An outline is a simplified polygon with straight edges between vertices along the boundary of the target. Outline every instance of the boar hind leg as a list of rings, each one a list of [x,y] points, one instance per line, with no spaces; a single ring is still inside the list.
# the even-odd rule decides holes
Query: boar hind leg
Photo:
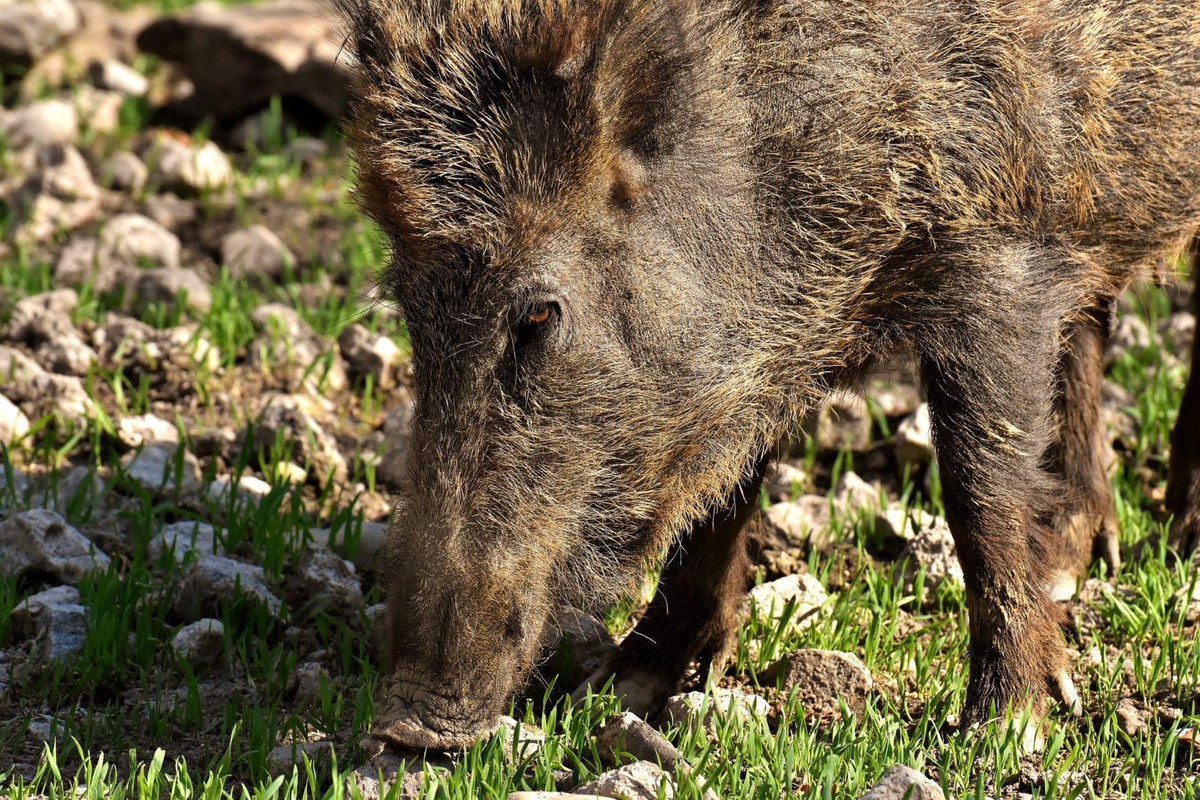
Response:
[[[1049,454],[1051,467],[1065,482],[1065,493],[1055,510],[1054,527],[1059,535],[1059,574],[1056,578],[1056,592],[1066,589],[1073,594],[1075,579],[1086,575],[1093,560],[1101,557],[1113,572],[1119,567],[1118,528],[1107,464],[1108,449],[1101,412],[1101,401],[1107,301],[1069,328],[1059,364],[1059,390],[1056,396],[1056,418],[1058,429]]]
[[[943,293],[955,301],[954,324],[945,324],[946,314],[922,338],[922,372],[929,399],[934,439],[943,483],[946,514],[965,576],[969,624],[970,673],[963,725],[974,725],[1009,711],[1020,713],[1029,703],[1035,721],[1045,713],[1048,694],[1077,707],[1079,701],[1070,680],[1060,626],[1062,615],[1046,589],[1057,541],[1050,520],[1059,480],[1043,468],[1053,429],[1051,418],[1059,346],[1055,332],[1067,309],[1053,305],[1062,302],[1062,293],[1047,292],[1033,281],[1054,266],[1029,264],[1027,253],[1008,252],[1012,264],[985,266],[983,260],[955,272],[963,284],[944,288]],[[1026,747],[1038,745],[1038,726],[1024,729]],[[979,276],[993,279],[981,285],[971,284]]]
[[[1182,553],[1192,553],[1200,543],[1200,330],[1193,341],[1191,371],[1171,441],[1171,455],[1169,468],[1168,507],[1175,517],[1171,533],[1171,545]],[[1193,245],[1192,277],[1193,281],[1193,311],[1200,320],[1200,238]]]
[[[663,570],[655,597],[634,630],[624,639],[613,660],[588,682],[593,686],[613,675],[615,691],[627,708],[642,715],[655,712],[684,679],[691,661],[699,660],[702,670],[722,670],[735,642],[738,603],[746,589],[748,566],[746,554],[746,524],[758,509],[758,496],[766,466],[764,460],[750,478],[742,482],[722,506],[700,521],[673,547]]]

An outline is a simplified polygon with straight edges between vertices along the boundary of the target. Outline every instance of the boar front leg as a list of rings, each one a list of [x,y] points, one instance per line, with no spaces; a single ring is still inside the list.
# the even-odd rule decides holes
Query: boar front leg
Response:
[[[1171,441],[1171,454],[1169,467],[1168,508],[1175,517],[1171,533],[1171,545],[1184,554],[1192,553],[1200,543],[1200,331],[1193,340],[1191,371]],[[1192,244],[1193,311],[1200,320],[1200,237]]]
[[[725,665],[735,644],[738,605],[747,585],[746,524],[758,510],[758,498],[768,461],[764,458],[721,506],[699,521],[673,546],[661,574],[657,592],[643,617],[621,644],[611,661],[595,674],[575,693],[578,698],[588,687],[597,688],[610,676],[614,677],[614,689],[625,707],[643,716],[658,710],[666,699],[681,684],[692,661],[699,661],[702,671],[720,671]]]
[[[939,296],[952,305],[938,308],[919,343],[948,520],[965,576],[969,624],[970,674],[963,726],[983,723],[997,714],[1020,713],[1030,702],[1035,723],[1044,715],[1048,693],[1077,707],[1078,699],[1070,679],[1060,627],[1061,615],[1046,588],[1056,558],[1057,537],[1051,525],[1055,504],[1062,495],[1058,479],[1042,467],[1053,430],[1052,411],[1060,322],[1072,310],[1064,305],[1064,291],[1052,291],[1038,280],[1053,274],[1054,265],[1031,263],[1031,253],[1014,249],[998,256],[1006,261],[979,262],[954,269],[949,280],[961,283],[939,288]],[[1037,747],[1037,724],[1025,730],[1027,748]]]

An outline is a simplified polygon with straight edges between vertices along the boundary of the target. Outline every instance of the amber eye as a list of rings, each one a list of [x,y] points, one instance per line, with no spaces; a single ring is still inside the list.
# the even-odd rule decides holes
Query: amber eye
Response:
[[[526,325],[533,326],[541,325],[549,321],[552,313],[552,309],[550,303],[538,303],[531,307],[527,313],[524,321]]]

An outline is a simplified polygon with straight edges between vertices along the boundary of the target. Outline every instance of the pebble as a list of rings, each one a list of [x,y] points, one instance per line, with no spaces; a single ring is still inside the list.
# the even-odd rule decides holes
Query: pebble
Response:
[[[39,59],[66,36],[75,32],[80,26],[82,19],[80,12],[74,3],[69,0],[28,0],[24,2],[6,2],[0,5],[0,65],[11,65],[27,68]]]
[[[852,653],[817,649],[802,649],[791,652],[766,670],[763,677],[767,683],[782,679],[781,690],[785,696],[794,693],[809,718],[830,716],[840,712],[839,700],[856,714],[863,713],[866,700],[873,686],[872,676],[860,659]]]
[[[78,120],[75,109],[71,103],[62,100],[50,99],[27,104],[10,111],[0,110],[0,132],[9,147],[17,150],[27,147],[44,147],[69,144],[75,139],[78,131]]]
[[[248,228],[232,232],[223,239],[221,246],[221,261],[233,278],[254,280],[263,283],[270,283],[280,280],[287,269],[295,266],[296,258],[274,232],[262,225],[254,225]]]
[[[1144,733],[1148,729],[1149,714],[1141,705],[1131,698],[1126,697],[1120,700],[1116,706],[1115,713],[1118,726],[1122,732],[1131,737],[1136,737]]]
[[[903,420],[898,427],[894,439],[894,451],[898,469],[902,474],[905,469],[915,469],[931,462],[934,457],[931,423],[928,403],[923,403],[911,415]]]
[[[648,761],[638,761],[601,774],[594,780],[580,786],[574,790],[575,794],[589,794],[625,800],[669,800],[675,796],[675,784],[671,777],[659,766]]]
[[[147,78],[131,66],[114,59],[107,59],[102,61],[94,62],[89,69],[89,75],[94,84],[99,88],[118,92],[125,95],[141,97],[147,93],[149,86]]]
[[[869,445],[872,421],[865,399],[854,395],[836,394],[817,416],[814,434],[818,448],[824,451],[850,450],[857,451],[863,450]]]
[[[185,619],[195,620],[207,616],[218,616],[237,595],[234,587],[238,587],[242,596],[259,604],[273,616],[278,616],[282,607],[281,601],[265,584],[265,574],[262,568],[222,556],[203,554],[196,559],[180,584],[174,607],[175,611]]]
[[[315,528],[310,531],[311,541],[314,547],[328,548],[332,537],[334,550],[348,556],[358,570],[369,570],[375,566],[376,560],[385,543],[390,525],[386,523],[369,521],[363,521],[357,531],[356,545],[352,553],[348,552],[349,548],[346,540],[348,531],[343,527],[334,532],[331,528]]]
[[[186,450],[180,451],[181,445],[168,441],[156,441],[148,444],[140,450],[126,454],[120,461],[125,476],[147,490],[154,492],[187,491],[195,491],[200,486],[200,465],[195,456]]]
[[[228,158],[214,142],[209,141],[197,147],[166,136],[160,136],[153,145],[146,159],[150,167],[151,181],[161,188],[195,194],[223,188],[232,182],[234,177],[233,167]]]
[[[245,474],[236,477],[229,475],[217,475],[207,488],[208,497],[215,502],[222,503],[228,502],[231,494],[235,496],[236,502],[245,503],[254,503],[267,496],[272,490],[271,485],[262,479],[250,474]]]
[[[139,214],[120,214],[109,220],[101,230],[96,256],[100,269],[120,273],[142,267],[180,267],[182,246],[178,237],[157,222]]]
[[[742,723],[764,721],[770,710],[770,703],[761,696],[724,688],[717,687],[712,689],[711,696],[703,692],[693,691],[669,697],[664,706],[663,714],[669,725],[676,726],[696,725],[710,731],[716,730],[717,718],[733,718]]]
[[[596,732],[596,748],[603,762],[611,766],[618,763],[620,754],[628,754],[640,760],[658,762],[666,771],[674,771],[677,765],[684,761],[683,755],[663,734],[633,713],[626,711],[615,714],[607,719]]]
[[[898,765],[889,768],[872,789],[862,796],[861,800],[944,800],[944,794],[938,784],[919,772],[907,766]]]
[[[831,513],[828,498],[818,495],[804,495],[793,501],[785,501],[772,504],[765,512],[765,522],[777,536],[777,545],[780,550],[789,547],[799,548],[811,543],[815,549],[822,549],[831,543],[833,536],[830,531]]]
[[[11,446],[19,439],[27,434],[30,429],[30,421],[23,411],[6,397],[0,393],[0,444]]]
[[[111,560],[85,536],[65,520],[60,514],[45,508],[36,508],[10,515],[0,523],[0,574],[18,580],[28,575],[49,575],[61,581],[76,583],[92,570],[107,570]]]
[[[225,634],[223,622],[219,619],[205,618],[182,627],[171,640],[171,646],[177,656],[188,664],[195,670],[205,669],[217,663],[224,655],[224,640]]]
[[[816,578],[808,574],[795,574],[758,585],[751,589],[747,600],[743,606],[743,614],[747,616],[752,605],[759,615],[778,619],[782,617],[790,602],[794,604],[794,609],[791,614],[789,628],[793,630],[801,629],[812,624],[818,611],[828,600],[828,595],[825,589]]]
[[[137,155],[129,151],[119,151],[108,159],[103,168],[102,175],[111,187],[117,190],[135,194],[141,192],[145,186],[149,173],[147,167]]]
[[[338,342],[342,356],[352,377],[360,380],[370,376],[374,378],[377,386],[389,386],[393,383],[392,372],[401,357],[401,350],[387,335],[372,334],[361,324],[353,324],[345,329],[339,337]]]
[[[173,307],[181,295],[185,305],[201,313],[207,312],[212,307],[212,295],[208,281],[193,269],[166,266],[141,271],[138,276],[134,292],[136,303],[143,309],[152,304]]]
[[[188,558],[189,554],[206,555],[223,555],[224,551],[218,544],[216,529],[210,524],[197,521],[185,520],[166,524],[156,533],[147,545],[149,559],[156,560],[168,551],[172,552],[175,562],[183,564]]]
[[[270,751],[267,758],[268,769],[272,775],[287,775],[297,768],[303,775],[305,768],[305,758],[319,770],[331,763],[334,753],[334,742],[329,740],[314,741],[279,746]]]
[[[334,604],[334,610],[341,613],[354,613],[363,605],[363,592],[352,563],[325,549],[315,549],[307,552],[298,566],[297,571],[306,591],[306,597],[313,599],[325,597]]]
[[[72,586],[56,586],[20,600],[12,611],[11,618],[12,624],[18,636],[34,639],[34,664],[37,660],[46,661],[61,661],[72,657],[83,651],[87,635],[87,609],[80,604],[80,592]]]
[[[799,465],[788,461],[781,461],[776,463],[766,482],[767,492],[770,499],[775,502],[780,502],[794,499],[804,493],[804,489],[809,485],[810,477],[806,471]]]
[[[932,517],[933,523],[913,534],[898,559],[906,563],[903,571],[905,592],[913,592],[918,571],[924,569],[924,588],[927,593],[935,592],[942,583],[947,580],[961,587],[965,585],[962,568],[957,556],[953,537],[945,520],[939,517]]]
[[[176,425],[151,413],[137,416],[119,418],[116,424],[117,438],[128,447],[135,448],[154,442],[160,442],[179,443],[179,431]]]
[[[504,759],[507,764],[516,764],[534,758],[545,743],[546,734],[537,727],[521,722],[510,716],[502,715],[496,730],[493,735],[502,739],[504,744]]]

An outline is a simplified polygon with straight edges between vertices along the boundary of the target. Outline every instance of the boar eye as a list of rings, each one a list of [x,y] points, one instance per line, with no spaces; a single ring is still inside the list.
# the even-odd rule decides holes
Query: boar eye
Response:
[[[535,301],[528,306],[517,322],[517,333],[522,336],[531,334],[536,331],[547,326],[559,318],[561,311],[558,303],[554,301]]]

